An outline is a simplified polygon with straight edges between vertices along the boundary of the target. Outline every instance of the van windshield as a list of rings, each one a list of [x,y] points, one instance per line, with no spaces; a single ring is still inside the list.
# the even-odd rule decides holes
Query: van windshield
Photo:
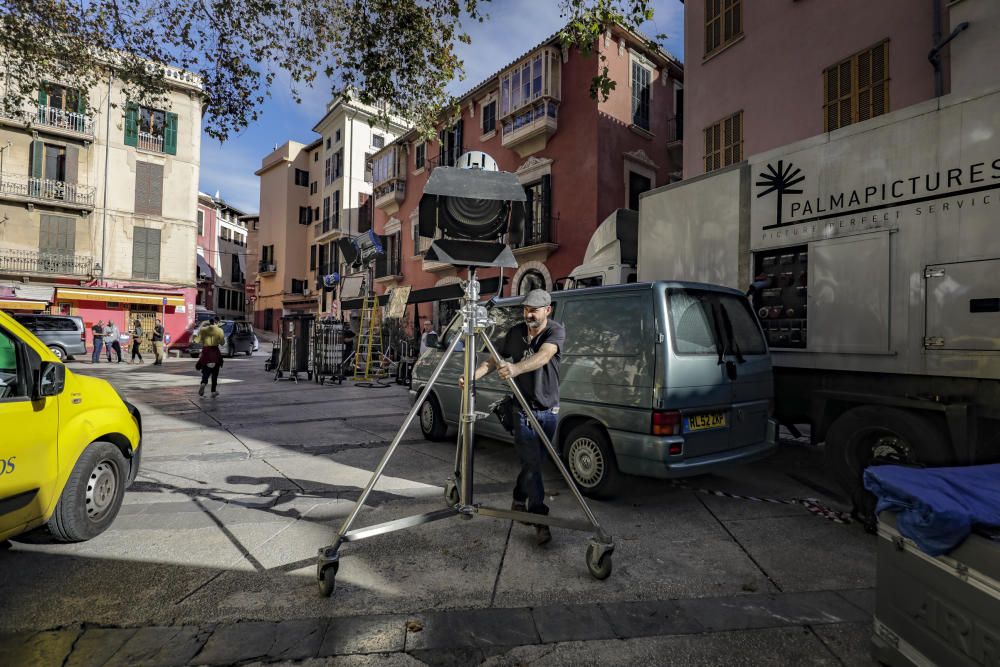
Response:
[[[761,332],[745,298],[731,294],[698,289],[676,288],[667,291],[668,310],[674,349],[677,354],[733,354],[737,356],[766,354],[766,346]]]

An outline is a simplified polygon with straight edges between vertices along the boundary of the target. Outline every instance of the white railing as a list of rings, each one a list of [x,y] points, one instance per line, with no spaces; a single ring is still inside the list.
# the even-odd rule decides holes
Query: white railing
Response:
[[[94,132],[93,125],[93,118],[89,115],[73,112],[68,112],[54,107],[44,106],[37,109],[36,123],[44,125],[72,131],[93,136]]]
[[[0,174],[0,195],[10,195],[27,198],[51,201],[58,201],[87,206],[94,206],[96,188],[62,181],[32,177],[16,174]]]
[[[140,131],[139,130],[138,135],[137,147],[144,150],[159,152],[163,152],[163,136],[159,136]]]

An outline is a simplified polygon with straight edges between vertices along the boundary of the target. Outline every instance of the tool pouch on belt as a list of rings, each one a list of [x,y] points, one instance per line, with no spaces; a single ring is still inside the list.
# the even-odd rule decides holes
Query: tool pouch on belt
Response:
[[[490,409],[497,417],[504,429],[509,433],[513,434],[517,426],[519,417],[519,406],[513,396],[508,395],[490,405]]]

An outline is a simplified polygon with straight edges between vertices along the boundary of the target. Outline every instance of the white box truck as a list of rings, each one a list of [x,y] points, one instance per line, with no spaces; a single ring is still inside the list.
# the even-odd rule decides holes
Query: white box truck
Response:
[[[813,441],[824,442],[829,464],[859,510],[869,510],[860,472],[871,463],[893,461],[930,465],[1000,461],[1000,87],[974,95],[942,97],[755,156],[726,169],[654,190],[641,197],[638,240],[638,280],[695,280],[746,289],[753,284],[751,299],[767,336],[775,367],[776,416],[785,424],[810,423]],[[596,267],[584,264],[573,273],[582,276]]]

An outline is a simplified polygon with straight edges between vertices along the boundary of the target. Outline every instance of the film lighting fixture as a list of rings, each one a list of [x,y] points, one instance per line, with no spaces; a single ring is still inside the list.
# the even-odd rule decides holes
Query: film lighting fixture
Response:
[[[376,256],[384,254],[384,244],[382,238],[370,230],[364,234],[352,237],[341,238],[335,242],[346,264],[360,270],[370,265]]]

